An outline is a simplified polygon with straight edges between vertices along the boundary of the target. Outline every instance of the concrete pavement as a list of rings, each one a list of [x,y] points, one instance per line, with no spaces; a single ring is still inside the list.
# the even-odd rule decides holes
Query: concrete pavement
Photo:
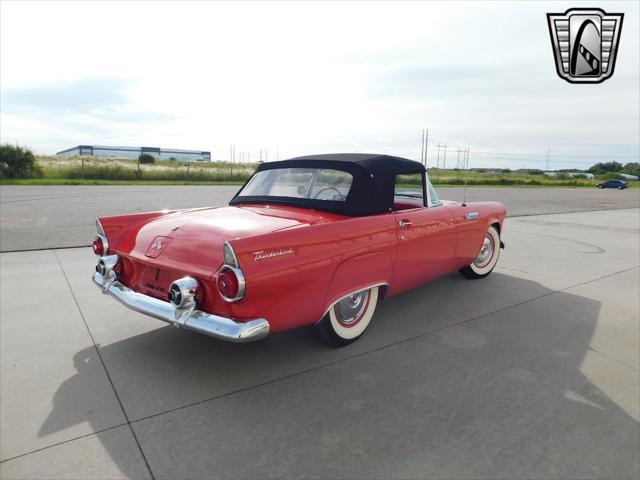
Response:
[[[88,249],[1,253],[1,397],[0,475],[4,478],[417,478],[637,478],[640,474],[639,324],[640,306],[640,209],[508,218],[504,234],[506,245],[494,274],[480,281],[468,281],[455,273],[382,303],[366,335],[350,347],[337,350],[323,346],[305,329],[281,334],[253,344],[233,345],[164,325],[156,320],[131,312],[99,292],[89,279],[95,258]]]
[[[0,189],[0,251],[15,251],[33,249],[88,246],[95,236],[95,219],[97,215],[105,216],[161,210],[165,208],[173,209],[225,205],[238,190],[238,186],[19,186],[3,185]],[[631,189],[623,191],[613,190],[555,188],[473,188],[469,187],[466,197],[468,201],[499,201],[506,205],[510,216],[515,216],[640,207],[640,189]],[[441,198],[461,202],[465,196],[462,188],[441,188],[440,193]]]

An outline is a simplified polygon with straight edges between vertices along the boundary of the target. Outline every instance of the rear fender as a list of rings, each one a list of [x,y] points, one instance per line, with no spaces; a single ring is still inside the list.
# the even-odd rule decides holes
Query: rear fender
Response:
[[[323,308],[323,312],[327,312],[335,302],[352,293],[374,286],[389,286],[392,275],[392,260],[389,254],[384,252],[374,252],[357,256],[344,261],[337,267],[333,275],[328,289]]]
[[[497,224],[498,226],[498,232],[501,236],[502,232],[503,226],[503,220],[497,217],[490,217],[487,223],[487,231],[490,226]]]
[[[115,248],[129,252],[133,247],[133,241],[139,228],[151,220],[162,216],[176,212],[176,210],[163,210],[161,211],[151,212],[105,217],[98,218],[96,221],[96,226],[99,234],[106,236],[109,246],[110,253],[113,253]],[[132,245],[127,245],[127,238],[131,239],[131,235],[128,235],[129,232],[134,232],[133,238],[131,241]]]

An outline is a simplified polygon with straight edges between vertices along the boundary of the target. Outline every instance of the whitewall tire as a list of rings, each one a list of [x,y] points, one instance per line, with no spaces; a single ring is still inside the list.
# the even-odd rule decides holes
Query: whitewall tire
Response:
[[[464,276],[471,279],[477,279],[486,277],[492,272],[496,265],[500,254],[500,236],[495,226],[490,226],[483,241],[481,248],[476,258],[472,263],[460,270],[460,273]]]
[[[316,327],[322,339],[330,345],[338,347],[345,346],[355,341],[362,336],[369,325],[374,314],[378,300],[379,287],[373,287],[349,295],[341,299],[332,305],[325,317],[318,323]]]

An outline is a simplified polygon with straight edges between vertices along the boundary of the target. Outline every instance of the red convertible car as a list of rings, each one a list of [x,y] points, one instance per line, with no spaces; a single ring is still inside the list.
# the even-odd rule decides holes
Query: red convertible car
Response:
[[[394,156],[359,154],[337,154],[300,157],[283,161],[262,163],[230,202],[229,206],[157,212],[99,218],[93,249],[99,259],[93,279],[102,291],[134,310],[178,326],[226,340],[241,342],[261,339],[269,334],[312,324],[329,344],[342,347],[358,339],[369,325],[379,301],[458,269],[465,277],[474,279],[488,276],[496,265],[503,244],[500,238],[506,208],[494,202],[466,203],[442,202],[429,181],[423,164]]]

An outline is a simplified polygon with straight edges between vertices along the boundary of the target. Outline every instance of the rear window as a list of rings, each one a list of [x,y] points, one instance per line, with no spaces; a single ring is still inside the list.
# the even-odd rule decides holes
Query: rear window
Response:
[[[351,174],[342,170],[315,168],[285,168],[279,169],[264,170],[256,173],[238,195],[240,197],[256,196],[261,197],[283,197],[311,199],[334,201],[345,201],[352,185],[353,178]]]

